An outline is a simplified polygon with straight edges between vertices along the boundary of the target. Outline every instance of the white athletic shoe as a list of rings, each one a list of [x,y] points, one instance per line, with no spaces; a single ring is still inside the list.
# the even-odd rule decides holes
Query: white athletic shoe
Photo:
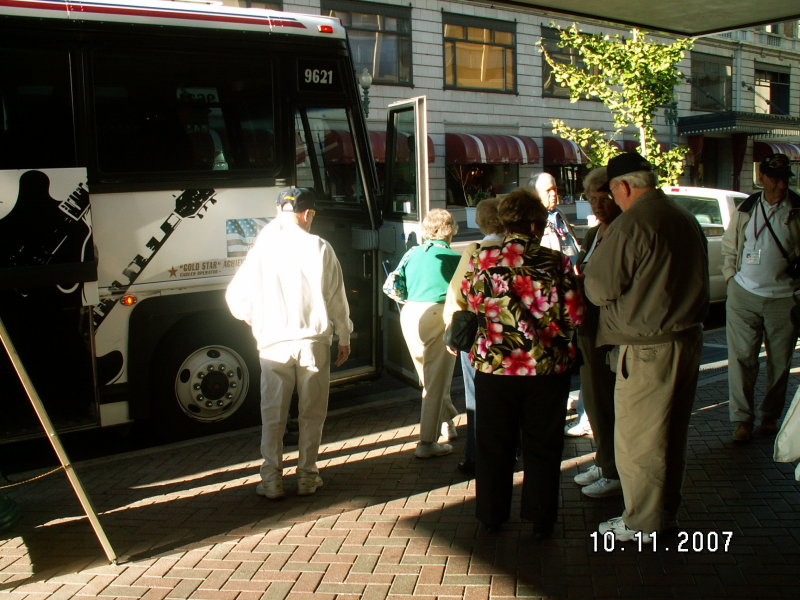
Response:
[[[419,442],[417,445],[414,453],[416,457],[422,459],[446,455],[451,453],[453,449],[450,444],[440,444],[436,442],[431,442],[427,443],[423,442]]]
[[[283,487],[283,482],[281,478],[278,478],[260,482],[256,487],[256,494],[272,500],[276,500],[284,497],[285,495]]]
[[[621,495],[622,491],[621,483],[619,479],[610,479],[602,476],[600,479],[591,484],[585,486],[581,488],[581,492],[588,497],[597,498],[607,497]]]
[[[599,524],[598,529],[599,533],[604,534],[612,531],[616,540],[622,542],[633,541],[637,539],[639,533],[642,544],[648,544],[652,542],[652,538],[649,533],[641,532],[628,528],[621,516]]]
[[[578,474],[573,478],[575,483],[581,486],[585,486],[593,483],[602,478],[602,470],[596,465],[592,465],[588,470]]]
[[[442,423],[441,428],[441,436],[445,438],[449,442],[453,441],[458,438],[456,426],[453,420],[449,420]]]
[[[315,494],[318,489],[323,486],[323,480],[318,474],[308,476],[302,476],[298,478],[297,489],[297,494],[301,496],[306,496]]]

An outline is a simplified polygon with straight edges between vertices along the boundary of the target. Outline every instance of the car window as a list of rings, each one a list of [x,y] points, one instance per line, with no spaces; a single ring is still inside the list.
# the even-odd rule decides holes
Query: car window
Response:
[[[723,223],[719,203],[716,198],[708,198],[692,196],[674,195],[669,196],[678,204],[682,206],[695,216],[698,222],[702,224],[709,224],[722,225]]]

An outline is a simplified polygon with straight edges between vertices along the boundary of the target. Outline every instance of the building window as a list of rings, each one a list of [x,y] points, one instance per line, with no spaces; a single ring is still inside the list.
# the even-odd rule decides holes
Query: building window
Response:
[[[444,13],[443,17],[444,31],[444,50],[445,88],[516,92],[515,65],[515,24],[511,23]]]
[[[563,48],[558,46],[560,39],[559,30],[547,27],[541,27],[541,41],[544,49],[555,63],[569,65],[578,65],[581,61],[580,56],[577,49],[567,47]],[[562,86],[555,79],[552,67],[543,57],[542,62],[542,95],[551,97],[570,98],[570,89],[566,86]]]
[[[691,64],[692,109],[702,111],[724,111],[731,110],[732,104],[732,59],[728,57],[709,55],[698,53],[692,53]]]
[[[766,32],[791,38],[795,38],[798,37],[798,25],[800,21],[794,20],[779,22],[765,25],[764,29]]]
[[[789,115],[790,76],[788,72],[777,70],[773,67],[766,67],[760,68],[757,64],[755,72],[754,90],[755,96],[755,113],[766,114]]]
[[[242,8],[254,8],[275,10],[279,11],[283,10],[282,6],[282,2],[273,2],[258,0],[239,0],[238,5]]]
[[[323,0],[321,4],[321,14],[339,18],[348,32],[356,74],[365,68],[373,75],[373,83],[411,85],[412,80],[411,71],[411,8],[349,1]]]

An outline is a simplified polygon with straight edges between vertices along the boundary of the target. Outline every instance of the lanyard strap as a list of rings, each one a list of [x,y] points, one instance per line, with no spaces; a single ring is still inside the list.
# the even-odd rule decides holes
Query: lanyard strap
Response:
[[[766,222],[766,226],[769,230],[785,260],[789,261],[789,257],[787,252],[781,243],[770,224],[769,218],[767,218],[766,212],[763,205],[763,200],[760,204]],[[774,209],[771,213],[774,214]],[[763,226],[761,229],[763,230]]]
[[[777,209],[777,206],[772,208],[769,216],[768,217],[764,208],[764,203],[763,198],[759,202],[759,206],[761,207],[761,211],[765,219],[765,224],[758,228],[757,225],[757,217],[758,211],[756,210],[753,221],[753,230],[756,241],[760,234],[769,224],[769,220],[775,213]]]

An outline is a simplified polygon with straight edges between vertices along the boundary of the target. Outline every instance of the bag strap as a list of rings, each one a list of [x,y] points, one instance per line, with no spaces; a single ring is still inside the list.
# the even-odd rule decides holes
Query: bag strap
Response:
[[[761,209],[767,226],[779,249],[781,253],[787,262],[791,262],[788,254],[771,226],[769,219],[768,219],[762,202],[760,202]]]

